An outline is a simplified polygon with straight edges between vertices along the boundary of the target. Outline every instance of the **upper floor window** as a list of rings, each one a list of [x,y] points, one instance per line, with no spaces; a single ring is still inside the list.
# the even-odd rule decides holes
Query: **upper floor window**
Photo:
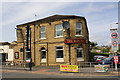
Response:
[[[63,28],[62,24],[58,24],[55,26],[56,36],[57,37],[63,37]]]
[[[76,24],[76,35],[82,35],[82,23],[78,22]]]
[[[46,27],[41,27],[40,30],[40,37],[41,39],[45,39],[46,37]]]

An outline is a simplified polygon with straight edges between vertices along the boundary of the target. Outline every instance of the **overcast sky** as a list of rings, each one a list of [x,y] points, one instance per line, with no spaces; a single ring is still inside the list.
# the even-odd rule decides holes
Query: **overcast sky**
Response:
[[[2,39],[1,41],[6,41],[11,42],[16,40],[16,31],[15,29],[16,25],[21,24],[35,20],[35,14],[37,15],[36,19],[39,19],[47,17],[53,15],[57,14],[64,15],[73,15],[82,16],[86,18],[87,19],[87,23],[89,31],[90,41],[92,41],[96,42],[100,45],[109,45],[110,43],[110,27],[116,27],[118,26],[115,24],[114,23],[118,22],[118,2],[52,2],[27,2],[29,1],[23,2],[9,2],[5,1],[7,2],[2,2],[2,23],[0,22],[3,25],[0,28],[1,29],[2,27]],[[1,5],[0,7],[1,9]],[[111,23],[111,26],[110,25]]]

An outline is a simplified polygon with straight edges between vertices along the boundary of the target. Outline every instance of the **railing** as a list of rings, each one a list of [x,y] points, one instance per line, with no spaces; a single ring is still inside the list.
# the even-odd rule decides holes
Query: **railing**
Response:
[[[22,63],[18,62],[14,62],[10,61],[12,62],[2,62],[2,68],[5,69],[14,69],[15,70],[20,69],[27,70],[28,66],[29,63],[27,62],[20,62]]]
[[[95,66],[96,65],[101,66],[103,65],[97,64],[94,62],[80,62],[78,65],[78,70],[79,68],[78,73],[78,74],[82,74],[83,73],[91,75],[89,76],[94,75],[110,75],[108,74],[113,75],[114,75],[114,72],[117,76],[117,73],[119,77],[120,72],[120,68],[117,68],[117,72],[115,69],[114,65],[112,63],[110,66],[106,66],[109,68],[105,71],[107,72],[97,72]],[[13,69],[17,70],[18,69],[25,70],[29,70],[28,63],[24,62],[25,63],[11,62],[3,62],[2,64],[2,68],[5,69]],[[53,70],[51,71],[55,72],[53,71],[60,72],[59,66],[40,66],[38,67],[33,67],[37,70],[38,69],[44,69]]]
[[[105,65],[97,64],[94,62],[80,62],[78,66],[79,66],[79,73],[85,73],[91,75],[114,75],[115,72],[115,75],[119,76],[120,72],[120,67],[118,68],[116,69],[118,70],[115,70],[115,66],[113,64]],[[102,65],[103,66],[107,66],[105,67],[103,67],[104,68],[105,68],[105,72],[104,70],[102,71]],[[95,65],[97,66],[99,67],[95,67]]]

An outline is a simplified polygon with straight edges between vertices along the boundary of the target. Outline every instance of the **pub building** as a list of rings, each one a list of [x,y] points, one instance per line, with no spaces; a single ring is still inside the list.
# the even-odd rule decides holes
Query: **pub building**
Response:
[[[17,43],[15,47],[14,48],[14,61],[20,61],[22,62],[32,60],[33,63],[35,63],[35,66],[40,66],[44,65],[48,66],[53,65],[65,64],[76,65],[81,62],[88,62],[89,60],[89,43],[88,45],[89,39],[89,34],[85,17],[78,16],[72,15],[54,15],[45,18],[30,22],[22,24],[16,26],[17,38]],[[17,57],[16,59],[16,55],[17,53]]]

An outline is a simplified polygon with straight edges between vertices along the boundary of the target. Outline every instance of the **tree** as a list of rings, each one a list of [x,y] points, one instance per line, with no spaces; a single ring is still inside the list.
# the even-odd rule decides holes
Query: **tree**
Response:
[[[92,49],[97,45],[99,45],[95,42],[89,42],[90,48],[91,49]]]

